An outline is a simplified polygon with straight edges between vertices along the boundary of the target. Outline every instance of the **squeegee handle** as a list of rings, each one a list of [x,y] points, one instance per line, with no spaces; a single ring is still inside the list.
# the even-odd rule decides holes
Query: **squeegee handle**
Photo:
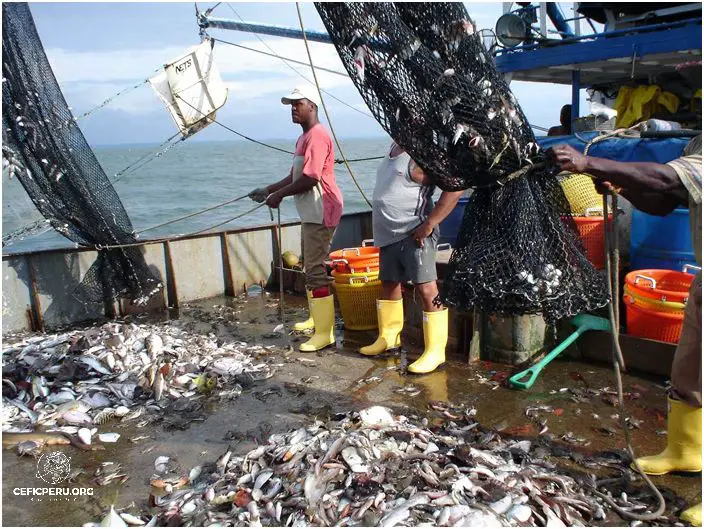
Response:
[[[520,389],[528,389],[533,385],[543,368],[575,341],[585,329],[580,327],[568,337],[547,355],[533,366],[511,377],[509,381],[511,385]],[[531,376],[526,380],[523,380],[529,375]]]

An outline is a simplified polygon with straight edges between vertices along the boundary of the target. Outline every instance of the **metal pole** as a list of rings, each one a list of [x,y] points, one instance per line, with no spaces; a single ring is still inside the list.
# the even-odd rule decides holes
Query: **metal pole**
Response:
[[[540,21],[540,35],[547,36],[547,2],[539,2],[540,10],[540,15],[539,13]]]
[[[564,16],[558,3],[554,2],[546,3],[546,12],[556,29],[560,32],[561,38],[565,39],[566,38],[574,37],[574,34],[569,24],[565,21]]]
[[[580,102],[580,70],[572,70],[572,91],[571,122],[573,125],[580,114],[579,104]]]
[[[244,22],[239,22],[231,19],[217,18],[201,15],[199,22],[200,28],[210,28],[223,29],[264,34],[280,37],[299,39],[303,39],[303,32],[299,29],[273,25],[256,24]],[[310,41],[320,42],[329,44],[332,43],[330,36],[325,32],[311,31],[309,30],[305,32],[306,38]]]
[[[574,20],[574,33],[576,37],[580,37],[581,35],[581,25],[580,14],[578,13],[579,3],[574,1],[573,6],[573,10],[575,19]]]

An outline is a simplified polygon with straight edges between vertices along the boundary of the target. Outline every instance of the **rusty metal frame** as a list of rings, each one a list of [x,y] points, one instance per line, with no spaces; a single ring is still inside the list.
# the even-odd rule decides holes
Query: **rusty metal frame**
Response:
[[[44,332],[45,329],[43,317],[36,279],[36,272],[30,256],[26,254],[25,259],[27,266],[30,290],[30,316],[31,330]]]

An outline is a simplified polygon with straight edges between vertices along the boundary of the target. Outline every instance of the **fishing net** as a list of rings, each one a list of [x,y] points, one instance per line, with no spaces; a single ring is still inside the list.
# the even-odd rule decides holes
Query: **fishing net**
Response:
[[[3,81],[2,85],[3,167],[11,177],[19,180],[35,206],[59,233],[79,245],[101,247],[136,243],[130,220],[118,196],[75,122],[51,69],[35,27],[28,5],[24,3],[3,3]],[[161,287],[159,279],[151,273],[138,247],[100,249],[96,261],[83,278],[75,293],[81,301],[96,303],[126,296],[138,305],[144,303]]]
[[[569,217],[569,204],[553,173],[546,167],[546,157],[537,144],[532,129],[489,53],[462,3],[383,3],[315,3],[318,11],[348,73],[380,125],[417,162],[442,190],[451,191],[476,188],[467,206],[440,299],[446,304],[464,310],[474,306],[486,311],[519,314],[542,312],[550,321],[603,306],[609,301],[604,282],[587,259],[573,222]]]

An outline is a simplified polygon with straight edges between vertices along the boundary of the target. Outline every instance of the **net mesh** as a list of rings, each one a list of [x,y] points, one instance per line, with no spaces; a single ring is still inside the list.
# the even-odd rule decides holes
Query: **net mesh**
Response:
[[[36,207],[58,232],[80,245],[103,247],[136,243],[132,225],[118,196],[75,122],[53,73],[36,30],[29,6],[25,3],[3,3],[3,81],[2,85],[3,165],[9,176],[19,180]],[[126,297],[139,304],[145,303],[161,287],[159,279],[151,273],[138,247],[100,249],[97,259],[85,276],[74,294],[82,301],[96,303]]]
[[[549,321],[602,307],[609,301],[605,283],[587,259],[573,221],[569,218],[570,206],[554,174],[546,169],[545,158],[521,109],[485,47],[475,25],[461,3],[324,3],[315,5],[345,67],[373,115],[390,136],[409,153],[442,190],[453,191],[476,188],[467,206],[438,302],[464,310],[474,307],[490,312],[521,314],[542,312]]]

